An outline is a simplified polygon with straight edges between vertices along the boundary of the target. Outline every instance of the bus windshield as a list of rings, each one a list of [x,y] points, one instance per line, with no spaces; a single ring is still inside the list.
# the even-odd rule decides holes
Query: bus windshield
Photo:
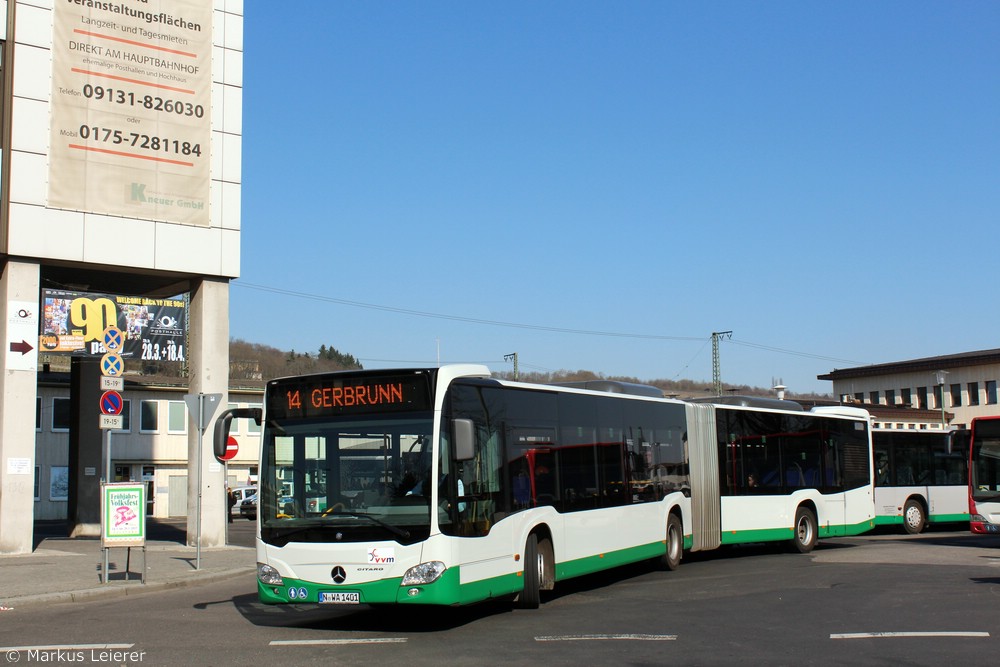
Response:
[[[1000,420],[988,419],[976,420],[973,430],[973,438],[970,473],[971,479],[970,485],[973,501],[980,501],[1000,500]]]
[[[289,542],[354,542],[374,540],[395,540],[405,545],[427,538],[430,531],[430,497],[432,414],[428,411],[379,415],[270,420],[265,424],[258,507],[261,525],[261,539],[266,543],[282,547]]]

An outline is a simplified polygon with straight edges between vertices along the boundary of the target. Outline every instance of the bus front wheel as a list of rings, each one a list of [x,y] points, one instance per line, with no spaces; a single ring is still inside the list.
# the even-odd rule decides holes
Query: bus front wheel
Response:
[[[554,555],[551,542],[547,539],[539,540],[537,533],[533,533],[528,536],[523,555],[523,589],[517,598],[517,607],[524,609],[536,609],[540,606],[541,589],[550,590],[554,587]]]
[[[809,508],[801,505],[796,511],[793,541],[794,548],[800,553],[808,553],[812,551],[816,543],[818,534],[817,521],[815,513]]]
[[[926,517],[923,507],[919,501],[912,499],[908,499],[905,504],[903,516],[904,520],[904,529],[907,534],[919,534],[924,530],[926,523]]]

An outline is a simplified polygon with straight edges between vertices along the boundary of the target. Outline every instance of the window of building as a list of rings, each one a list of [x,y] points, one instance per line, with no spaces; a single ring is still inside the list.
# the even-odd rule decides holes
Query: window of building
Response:
[[[908,388],[904,388],[900,390],[900,395],[902,404],[906,406],[910,406],[912,401],[911,390]]]
[[[892,406],[896,404],[895,390],[885,390],[885,395],[886,405]]]
[[[36,396],[35,407],[35,431],[41,431],[41,420],[42,404],[42,400],[40,396]]]
[[[864,396],[863,392],[859,392],[854,394],[854,396],[855,400],[859,403],[864,403]]]
[[[230,424],[230,435],[237,435],[241,432],[240,429],[240,422],[243,420],[237,419],[233,419]],[[228,409],[235,409],[241,407],[236,403],[228,403]]]
[[[961,407],[963,403],[962,404],[962,399],[961,384],[950,384],[951,404],[952,407]]]
[[[123,399],[123,405],[121,414],[122,418],[122,427],[121,431],[130,431],[130,421],[131,405],[131,401],[127,399]]]
[[[52,432],[61,432],[68,431],[70,427],[70,398],[54,398],[52,412]]]
[[[49,501],[68,501],[69,471],[68,466],[50,466],[50,484]]]
[[[168,404],[168,433],[186,433],[186,425],[187,421],[186,406],[185,402],[181,401],[170,401]]]
[[[927,387],[917,387],[917,403],[916,407],[919,409],[928,409],[928,394]]]
[[[244,420],[240,420],[246,422],[246,434],[260,434],[261,430],[261,426],[257,424],[254,419],[248,419]],[[248,407],[251,408],[261,408],[261,404],[249,404]]]
[[[934,406],[931,406],[936,409],[941,409],[944,407],[943,396],[943,385],[936,385],[933,389]]]
[[[870,403],[874,405],[878,405],[880,403],[879,392],[877,391],[871,391],[869,394],[870,399]]]
[[[39,489],[40,483],[40,466],[36,465],[34,468],[34,488],[33,486],[34,500],[36,501],[40,501]]]
[[[140,404],[140,432],[145,433],[154,433],[158,432],[158,402],[154,400],[143,400]]]
[[[986,381],[985,390],[986,388],[986,400],[987,404],[997,404],[998,400],[997,381]]]
[[[968,401],[968,405],[973,406],[977,406],[980,404],[979,387],[979,382],[971,382],[967,384]]]

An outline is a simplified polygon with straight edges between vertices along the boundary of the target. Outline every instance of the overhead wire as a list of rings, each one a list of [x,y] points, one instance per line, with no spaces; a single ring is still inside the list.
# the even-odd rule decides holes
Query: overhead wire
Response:
[[[310,293],[263,285],[237,280],[232,285],[243,288],[320,302],[337,304],[360,308],[427,318],[520,329],[577,335],[654,340],[685,341],[701,341],[706,344],[712,339],[706,336],[678,336],[580,329],[485,319],[382,305]],[[860,366],[868,363],[855,361],[761,344],[730,337],[730,342],[741,346],[789,355]],[[367,361],[394,363],[405,363],[397,360],[384,360],[368,359]],[[701,354],[705,347],[704,343],[692,360]],[[685,370],[682,368],[678,375]]]

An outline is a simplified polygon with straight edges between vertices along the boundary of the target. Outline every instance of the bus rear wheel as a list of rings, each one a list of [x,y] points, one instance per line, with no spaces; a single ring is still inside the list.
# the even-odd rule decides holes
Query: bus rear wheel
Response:
[[[810,508],[803,506],[799,506],[796,511],[795,522],[793,527],[794,533],[792,542],[795,550],[801,553],[808,553],[812,551],[817,541],[818,533],[816,514]]]
[[[663,569],[671,571],[678,569],[681,561],[683,550],[683,530],[681,522],[676,515],[670,514],[667,521],[666,532],[666,549],[664,554],[659,557],[659,564]]]
[[[922,532],[926,525],[926,517],[923,507],[919,501],[912,499],[908,499],[905,504],[903,516],[904,520],[904,529],[907,534],[918,534]]]

